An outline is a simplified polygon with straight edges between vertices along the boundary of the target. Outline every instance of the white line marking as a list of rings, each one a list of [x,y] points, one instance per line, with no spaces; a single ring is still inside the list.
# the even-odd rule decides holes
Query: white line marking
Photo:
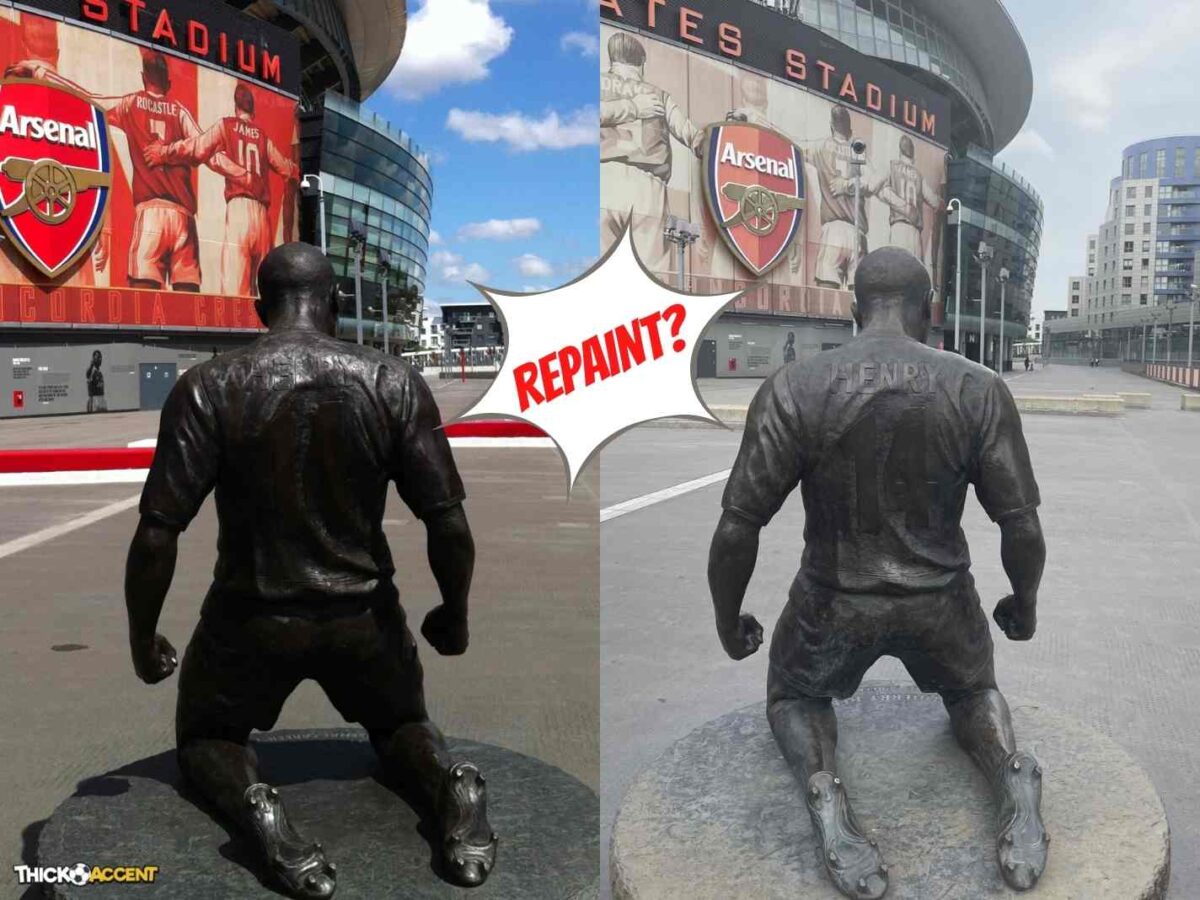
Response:
[[[0,473],[0,487],[63,486],[105,484],[144,483],[150,469],[136,469],[87,470],[69,471]]]
[[[157,443],[157,438],[146,438],[133,441],[127,444],[127,448],[135,448],[156,447]]]
[[[697,490],[726,480],[732,469],[727,469],[619,503],[601,510],[600,521],[602,523]]]
[[[0,559],[10,556],[22,551],[47,542],[138,506],[140,494],[110,504],[74,519],[33,533],[0,545]]]

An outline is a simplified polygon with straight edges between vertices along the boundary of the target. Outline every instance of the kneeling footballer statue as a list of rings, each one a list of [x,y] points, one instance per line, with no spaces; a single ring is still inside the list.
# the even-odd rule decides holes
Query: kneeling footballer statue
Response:
[[[176,667],[176,650],[155,630],[174,572],[178,537],[214,489],[220,537],[214,579],[181,667],[176,721],[178,762],[187,783],[250,841],[274,884],[291,897],[328,898],[336,889],[336,870],[318,842],[306,839],[290,824],[278,791],[262,780],[248,738],[252,729],[271,729],[286,699],[304,678],[316,680],[343,717],[364,727],[387,775],[434,818],[438,853],[445,878],[464,887],[483,883],[494,865],[497,840],[487,823],[485,781],[473,765],[451,760],[443,736],[426,714],[421,664],[393,583],[394,567],[381,525],[389,482],[427,530],[428,558],[443,600],[423,621],[422,634],[441,655],[461,655],[468,646],[467,607],[475,550],[462,505],[464,492],[432,395],[419,375],[397,358],[335,339],[337,296],[332,268],[318,249],[301,243],[272,250],[260,267],[258,313],[269,331],[252,344],[187,369],[163,409],[155,457],[141,498],[139,522],[127,562],[126,591],[132,656],[137,675],[150,684],[166,679]]]
[[[719,637],[728,655],[739,660],[756,651],[764,638],[761,625],[741,607],[756,560],[759,534],[799,483],[806,513],[802,562],[771,640],[767,713],[778,747],[801,784],[828,875],[839,890],[851,898],[879,898],[888,888],[888,870],[880,851],[858,826],[836,762],[837,724],[832,699],[852,696],[866,671],[882,655],[898,656],[922,691],[940,693],[958,742],[991,782],[998,802],[996,850],[1001,875],[1013,889],[1030,889],[1045,870],[1049,841],[1040,814],[1042,768],[1029,753],[1018,749],[1007,705],[994,680],[992,637],[969,571],[969,550],[960,524],[969,485],[1001,532],[1001,559],[1014,591],[995,607],[994,619],[1010,640],[1029,640],[1035,632],[1037,593],[1046,553],[1037,512],[1039,496],[1015,403],[1001,377],[980,365],[925,345],[931,313],[930,279],[922,263],[904,250],[886,247],[863,257],[855,279],[857,338],[838,348],[784,366],[763,384],[750,407],[742,443],[723,497],[723,513],[711,545],[708,573]]]

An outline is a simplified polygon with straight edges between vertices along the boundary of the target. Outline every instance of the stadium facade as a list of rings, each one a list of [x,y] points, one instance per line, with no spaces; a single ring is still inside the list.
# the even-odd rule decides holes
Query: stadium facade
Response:
[[[701,375],[760,375],[797,356],[839,345],[850,336],[853,264],[865,252],[887,244],[905,247],[924,260],[935,284],[935,342],[953,350],[956,322],[965,354],[979,360],[981,266],[975,259],[980,241],[990,246],[984,357],[988,365],[1011,364],[1011,343],[1026,338],[1042,225],[1042,203],[1028,182],[993,158],[1023,126],[1032,97],[1032,70],[1024,43],[999,0],[667,0],[661,3],[601,0],[601,173],[602,247],[607,247],[628,226],[644,263],[664,282],[698,292],[747,291],[709,330],[697,358]],[[790,247],[760,280],[726,244],[733,227],[718,225],[711,210],[712,178],[703,144],[724,123],[760,125],[788,137],[804,159],[803,212]],[[953,197],[962,202],[962,299],[955,314],[957,224],[947,222],[946,206]],[[1007,269],[1002,350],[999,271]],[[858,202],[848,186],[858,181]]]
[[[0,3],[0,143],[7,161],[0,182],[0,417],[158,407],[182,370],[208,356],[252,339],[262,327],[253,308],[257,265],[270,247],[294,238],[320,243],[323,229],[344,291],[353,296],[354,256],[348,240],[352,224],[362,230],[365,339],[382,341],[382,263],[386,263],[393,311],[403,295],[423,291],[432,188],[427,159],[405,134],[359,106],[386,80],[402,49],[407,16],[404,0],[150,0],[136,4],[103,0],[25,0]],[[418,329],[392,319],[391,348],[396,349]],[[352,299],[338,324],[343,334],[356,333]],[[45,121],[35,129],[20,125],[35,118]]]
[[[1099,359],[1111,363],[1123,362],[1178,363],[1187,361],[1188,329],[1197,288],[1197,257],[1200,252],[1200,136],[1174,136],[1138,142],[1122,152],[1121,174],[1109,182],[1105,220],[1096,234],[1088,236],[1087,275],[1073,278],[1083,290],[1070,292],[1070,317],[1047,324],[1045,340],[1049,357],[1063,361]]]

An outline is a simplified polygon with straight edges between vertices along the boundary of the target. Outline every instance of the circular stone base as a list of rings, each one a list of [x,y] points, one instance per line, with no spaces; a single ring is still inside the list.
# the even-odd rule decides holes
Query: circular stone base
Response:
[[[635,780],[624,799],[612,834],[611,875],[615,900],[754,898],[758,900],[842,900],[825,874],[801,790],[778,751],[760,703],[711,721],[677,742]],[[995,846],[996,812],[987,781],[955,743],[940,698],[908,687],[874,684],[836,706],[839,722],[839,766],[861,827],[878,841],[891,873],[887,900],[1014,897],[998,872]],[[1030,897],[1039,900],[1155,900],[1165,897],[1169,870],[1169,836],[1165,812],[1155,789],[1141,768],[1110,740],[1067,717],[1037,705],[1014,705],[1012,711],[1018,742],[1044,765],[1043,817],[1052,840],[1048,867]]]
[[[491,745],[450,738],[453,757],[475,763],[488,780],[489,819],[500,840],[495,869],[484,886],[467,891],[442,882],[433,870],[429,833],[408,805],[380,782],[374,753],[361,730],[276,731],[254,737],[264,780],[280,789],[292,824],[305,838],[322,841],[328,859],[338,865],[337,900],[392,898],[531,898],[584,900],[598,895],[598,800],[595,793],[573,777],[538,760]],[[40,834],[37,865],[159,866],[154,884],[53,885],[52,896],[92,900],[140,895],[175,898],[277,898],[281,895],[260,883],[260,869],[247,843],[183,795],[173,751],[152,757],[82,783],[78,792],[59,806]]]

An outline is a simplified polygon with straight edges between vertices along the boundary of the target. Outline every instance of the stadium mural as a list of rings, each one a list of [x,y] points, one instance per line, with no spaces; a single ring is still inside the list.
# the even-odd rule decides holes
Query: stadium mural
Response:
[[[888,244],[903,247],[924,260],[938,286],[946,174],[945,149],[932,139],[949,133],[949,115],[942,100],[906,83],[884,88],[871,81],[855,82],[852,68],[835,78],[853,92],[854,99],[806,87],[780,73],[748,69],[744,56],[737,65],[676,42],[678,35],[659,35],[604,23],[601,31],[601,235],[606,249],[628,223],[646,267],[672,286],[678,284],[678,251],[663,238],[667,218],[674,215],[702,226],[700,239],[689,249],[687,289],[697,293],[719,293],[753,285],[730,312],[838,319],[849,318],[854,264],[868,251]],[[772,346],[750,355],[777,363],[795,354],[795,335],[771,339]],[[792,29],[804,27],[751,4],[738,4],[750,15],[766,15]],[[838,58],[842,67],[851,66],[858,55],[842,46]],[[901,101],[896,118],[886,114],[899,96],[919,98]],[[865,142],[860,165],[855,165],[854,142]],[[735,33],[746,43],[751,33],[742,22]],[[880,102],[863,103],[868,85]],[[940,321],[940,298],[935,297],[935,321]],[[601,7],[606,19],[615,20],[611,7]]]
[[[263,82],[264,53],[244,76],[112,34],[5,7],[0,12],[0,157],[0,223],[7,237],[0,255],[0,322],[220,330],[254,329],[261,326],[252,307],[258,263],[272,246],[297,237],[298,133],[295,97],[273,88],[281,63],[275,57]],[[188,18],[185,33],[195,35],[202,20]],[[234,45],[255,48],[249,38]]]

